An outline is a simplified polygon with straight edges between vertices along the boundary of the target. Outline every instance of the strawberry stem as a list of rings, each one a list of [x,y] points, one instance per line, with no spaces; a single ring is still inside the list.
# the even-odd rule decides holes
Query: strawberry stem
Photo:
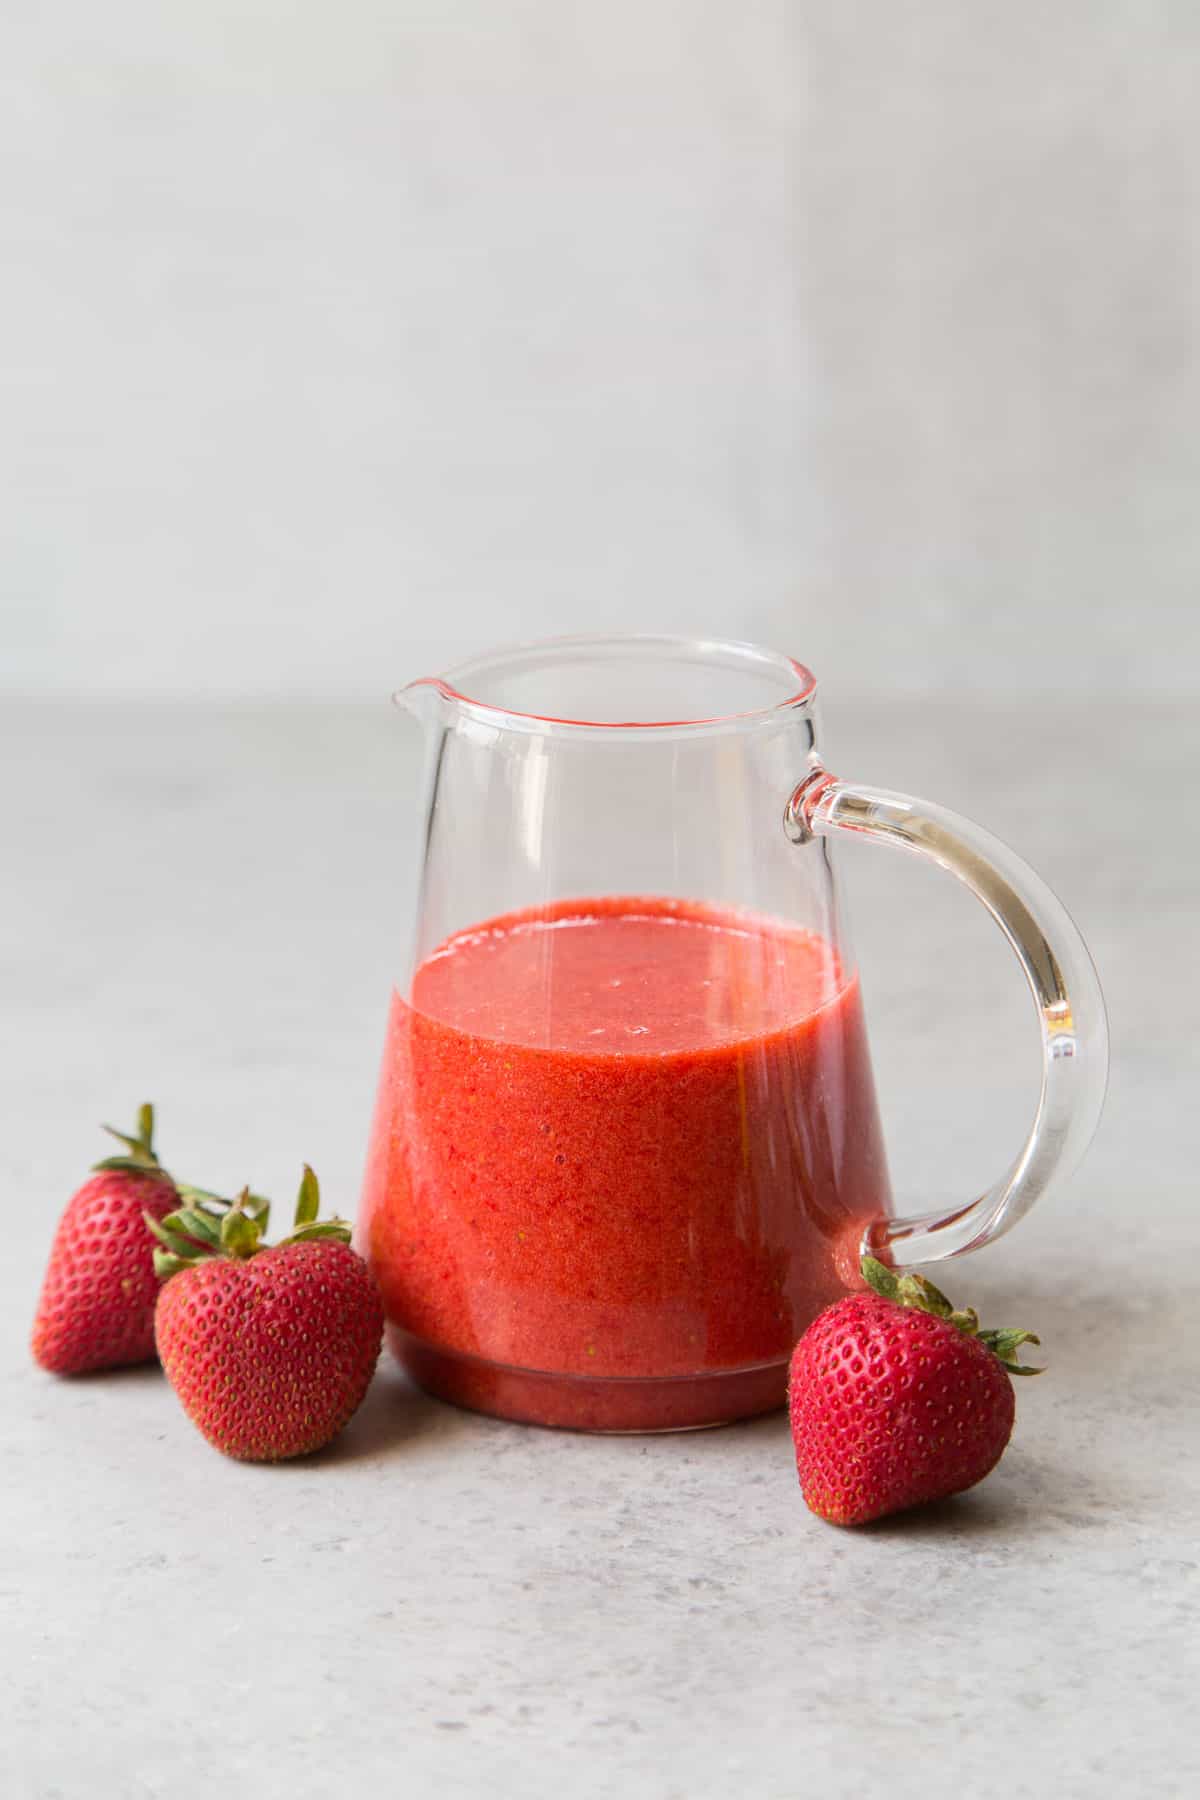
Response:
[[[186,1183],[176,1183],[178,1194],[195,1210],[204,1212],[218,1222],[237,1201],[208,1190]],[[242,1194],[243,1208],[247,1215],[260,1221],[265,1229],[269,1218],[270,1202],[267,1198],[244,1189]]]
[[[143,1103],[139,1109],[136,1135],[123,1133],[108,1125],[101,1128],[125,1147],[124,1153],[100,1160],[92,1166],[96,1170],[118,1170],[128,1172],[159,1171],[163,1168],[153,1147],[154,1109],[152,1103]]]
[[[862,1258],[861,1271],[864,1280],[872,1291],[893,1303],[942,1318],[966,1336],[975,1337],[993,1353],[1011,1375],[1028,1376],[1043,1372],[1042,1368],[1023,1364],[1016,1360],[1016,1351],[1025,1343],[1040,1344],[1039,1338],[1031,1331],[1009,1328],[980,1330],[978,1315],[973,1308],[957,1310],[938,1288],[924,1276],[914,1272],[900,1276],[868,1254]]]
[[[250,1196],[247,1187],[239,1195],[221,1222],[218,1242],[220,1251],[228,1256],[239,1259],[248,1259],[259,1251],[262,1232],[262,1223],[244,1209]]]
[[[145,1213],[145,1222],[155,1238],[154,1263],[157,1274],[164,1279],[217,1255],[246,1261],[267,1247],[263,1242],[270,1211],[270,1200],[244,1187],[234,1200],[185,1184],[177,1184],[182,1204],[160,1221]],[[305,1164],[295,1211],[295,1229],[284,1243],[332,1240],[349,1244],[352,1232],[349,1222],[338,1218],[322,1221],[318,1218],[320,1199],[319,1183],[311,1167]]]
[[[298,1228],[316,1221],[319,1213],[319,1184],[312,1167],[305,1163],[294,1215],[294,1225]]]

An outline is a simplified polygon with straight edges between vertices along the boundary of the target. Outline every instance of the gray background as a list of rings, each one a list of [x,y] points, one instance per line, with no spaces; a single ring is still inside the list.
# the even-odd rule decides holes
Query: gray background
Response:
[[[836,691],[1194,692],[1200,472],[1197,235],[1200,176],[1200,13],[1186,0],[610,0],[343,0],[213,0],[163,7],[152,0],[63,0],[10,17],[0,67],[2,682],[22,692],[369,696],[494,640],[596,627],[677,629],[762,639],[809,661]]]

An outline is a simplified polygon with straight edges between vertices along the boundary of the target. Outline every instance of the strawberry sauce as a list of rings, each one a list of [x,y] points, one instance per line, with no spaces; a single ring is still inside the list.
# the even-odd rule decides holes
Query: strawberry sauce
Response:
[[[845,1290],[840,1274],[865,1222],[888,1210],[888,1187],[858,990],[823,937],[755,915],[654,898],[605,898],[508,915],[452,937],[418,967],[409,996],[392,1002],[366,1179],[360,1239],[382,1287],[391,1346],[421,1386],[468,1407],[533,1422],[605,1430],[654,1430],[716,1423],[782,1405],[791,1348],[819,1308]]]

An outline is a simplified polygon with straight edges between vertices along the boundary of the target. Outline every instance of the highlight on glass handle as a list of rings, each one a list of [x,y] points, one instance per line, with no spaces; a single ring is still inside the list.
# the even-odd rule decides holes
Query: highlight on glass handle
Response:
[[[817,767],[794,791],[785,810],[785,830],[796,844],[840,832],[864,835],[927,858],[968,886],[995,919],[1017,956],[1036,1007],[1042,1042],[1042,1079],[1040,1097],[1029,1136],[1005,1174],[979,1197],[958,1208],[910,1219],[882,1219],[869,1229],[863,1247],[900,1265],[936,1261],[981,1247],[1012,1227],[1055,1180],[1064,1179],[1077,1167],[1094,1133],[1102,1111],[1108,1074],[1108,1030],[1101,985],[1084,941],[1062,903],[1034,871],[1005,844],[960,814],[906,795],[845,782]]]

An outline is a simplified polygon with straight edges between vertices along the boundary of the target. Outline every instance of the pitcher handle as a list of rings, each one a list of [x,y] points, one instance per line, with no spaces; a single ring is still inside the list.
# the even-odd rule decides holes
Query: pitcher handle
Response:
[[[1103,1107],[1108,1071],[1108,1029],[1101,986],[1086,945],[1064,906],[1041,878],[1005,844],[960,814],[906,795],[842,781],[818,767],[794,790],[785,812],[785,830],[796,843],[842,831],[866,836],[924,856],[962,881],[988,909],[1015,951],[1036,1005],[1042,1045],[1042,1087],[1030,1135],[1007,1172],[980,1196],[963,1206],[910,1219],[886,1218],[869,1227],[862,1248],[897,1264],[928,1263],[979,1248],[1013,1227],[1055,1179],[1065,1179],[1078,1164],[1095,1131]]]

